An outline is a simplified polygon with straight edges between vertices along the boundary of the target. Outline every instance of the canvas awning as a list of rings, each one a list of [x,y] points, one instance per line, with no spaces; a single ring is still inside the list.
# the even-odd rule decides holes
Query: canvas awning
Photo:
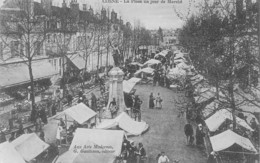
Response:
[[[164,50],[155,55],[155,57],[160,56],[166,57],[167,53],[168,55],[169,50]]]
[[[115,161],[116,157],[120,155],[124,136],[124,132],[119,130],[103,130],[91,129],[77,128],[74,137],[70,146],[69,151],[68,151],[62,155],[57,159],[56,163],[108,163],[112,163]]]
[[[0,163],[25,163],[25,161],[22,157],[16,150],[12,144],[8,142],[5,142],[0,144]]]
[[[218,111],[214,114],[205,120],[205,122],[211,132],[215,132],[224,122],[228,119],[232,121],[233,121],[233,117],[231,112],[225,109],[222,109]],[[236,117],[236,120],[237,124],[251,131],[254,131],[247,123],[246,121],[238,117]]]
[[[95,112],[84,104],[83,103],[79,103],[79,104],[73,106],[65,110],[54,117],[52,118],[58,119],[56,118],[60,118],[65,115],[70,117],[74,120],[78,122],[79,124],[83,124],[85,122],[89,120],[95,116],[96,116],[97,113]]]
[[[133,88],[135,85],[135,83],[124,80],[123,83],[123,91],[126,93],[130,93]]]
[[[23,84],[31,82],[30,81],[30,79],[28,65],[24,63],[21,63],[17,64],[12,64],[0,66],[0,74],[1,78],[0,83],[0,89],[14,86]],[[32,68],[34,81],[36,81],[38,80],[52,77],[54,75],[58,74],[59,72],[55,70],[55,68],[47,61],[49,60],[42,60],[40,61],[33,61],[32,64]]]
[[[136,65],[140,67],[142,67],[144,65],[138,62],[131,62],[130,65]]]
[[[128,80],[124,80],[123,83],[123,91],[126,93],[130,93],[136,84],[138,82],[142,79],[139,78],[132,78]]]
[[[213,151],[217,151],[216,152],[224,150],[236,144],[249,151],[251,151],[257,153],[257,151],[249,139],[241,136],[230,130],[227,130],[219,134],[212,137],[210,137],[210,140],[212,145]]]
[[[158,60],[154,59],[151,59],[147,61],[142,65],[144,66],[148,65],[149,66],[158,64],[162,63]]]
[[[85,67],[85,63],[86,63],[83,57],[79,54],[75,54],[73,55],[67,55],[67,56],[74,65],[80,70],[84,69]]]
[[[41,140],[35,133],[30,133],[32,134],[24,134],[20,136],[13,141],[11,143],[18,152],[22,156],[25,161],[30,161],[35,158],[49,147],[49,145]]]
[[[139,122],[135,121],[124,112],[123,112],[114,119],[105,121],[100,123],[97,127],[99,129],[109,129],[117,126],[121,128],[122,130],[126,131],[127,135],[140,135],[148,129],[148,124],[144,122]]]
[[[182,78],[186,76],[186,71],[182,69],[178,68],[172,68],[174,69],[170,69],[168,74],[166,75],[170,78],[175,79]]]
[[[142,80],[139,78],[133,77],[128,80],[130,82],[137,83]]]
[[[183,62],[180,63],[175,66],[179,68],[182,69],[190,69],[190,66]]]
[[[141,69],[134,73],[136,74],[133,75],[137,75],[141,73],[151,74],[155,71],[153,70],[155,69],[148,67]]]

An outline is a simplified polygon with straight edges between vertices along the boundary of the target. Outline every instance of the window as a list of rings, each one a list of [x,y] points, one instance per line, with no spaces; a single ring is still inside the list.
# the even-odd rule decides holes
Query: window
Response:
[[[19,51],[18,46],[19,48],[19,42],[17,41],[11,41],[11,48],[10,46],[11,52],[11,56],[14,57],[19,56]]]
[[[34,42],[34,53],[36,56],[40,55],[40,53],[41,43],[39,41],[35,41],[37,42]]]
[[[21,42],[20,44],[20,56],[23,56],[24,54],[24,46]]]

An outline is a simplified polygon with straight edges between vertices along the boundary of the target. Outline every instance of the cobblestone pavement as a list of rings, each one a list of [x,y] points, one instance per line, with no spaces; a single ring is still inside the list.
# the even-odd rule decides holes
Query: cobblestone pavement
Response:
[[[129,138],[134,140],[136,145],[139,141],[143,143],[148,155],[148,163],[155,163],[156,156],[162,151],[164,151],[172,162],[175,160],[180,160],[180,163],[206,163],[206,156],[195,147],[191,147],[186,145],[186,138],[184,134],[184,126],[186,122],[185,116],[183,117],[178,117],[178,111],[174,103],[174,98],[177,98],[178,95],[171,90],[158,86],[154,87],[151,85],[136,85],[136,94],[140,95],[140,97],[143,101],[142,108],[142,120],[148,123],[150,127],[149,131],[141,136],[137,137]],[[149,94],[153,91],[155,98],[158,92],[160,93],[163,100],[162,105],[163,106],[162,110],[152,109],[148,109]]]

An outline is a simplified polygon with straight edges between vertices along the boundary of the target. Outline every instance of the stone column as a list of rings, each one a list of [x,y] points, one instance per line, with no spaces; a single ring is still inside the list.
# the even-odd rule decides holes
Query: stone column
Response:
[[[107,109],[109,109],[109,105],[113,98],[116,98],[116,102],[119,109],[117,113],[117,115],[118,115],[126,110],[125,102],[124,101],[123,84],[123,78],[124,74],[122,70],[120,68],[116,67],[115,67],[108,73],[109,77],[109,99]]]

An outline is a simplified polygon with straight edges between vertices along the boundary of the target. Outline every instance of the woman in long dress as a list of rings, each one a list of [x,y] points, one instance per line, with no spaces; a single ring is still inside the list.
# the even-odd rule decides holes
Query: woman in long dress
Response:
[[[152,109],[154,108],[154,100],[153,93],[151,93],[149,99],[149,108]]]
[[[160,96],[160,93],[158,93],[158,96],[156,98],[156,107],[157,109],[161,109],[162,107],[162,103],[161,105],[162,100]]]

